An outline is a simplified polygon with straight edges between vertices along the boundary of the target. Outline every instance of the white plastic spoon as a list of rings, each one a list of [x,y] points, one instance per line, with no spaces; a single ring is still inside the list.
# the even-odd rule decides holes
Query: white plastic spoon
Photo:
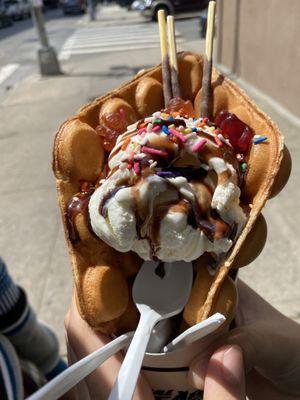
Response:
[[[159,274],[156,274],[156,269],[160,263],[151,261],[143,264],[135,280],[133,287],[133,298],[141,315],[137,329],[128,350],[108,400],[128,400],[132,399],[144,356],[150,337],[153,328],[157,322],[163,319],[169,318],[181,312],[188,300],[192,286],[193,274],[192,264],[183,262],[165,263],[164,266],[165,273],[163,277]]]
[[[115,339],[111,342],[70,366],[68,369],[57,376],[27,399],[28,400],[55,400],[60,397],[92,372],[105,361],[119,351],[128,346],[135,332],[129,332]],[[170,332],[172,327],[170,320],[165,320],[156,325],[152,333],[151,338],[148,344],[147,351],[154,352],[159,352],[170,336]]]
[[[118,337],[103,347],[85,357],[71,366],[48,383],[31,396],[26,399],[28,400],[55,400],[59,398],[93,371],[106,360],[113,355],[129,344],[133,336],[134,332],[130,332]]]
[[[226,319],[221,313],[215,313],[210,317],[203,321],[191,327],[172,340],[168,345],[164,347],[163,351],[168,352],[176,350],[196,341],[202,338],[215,331],[222,324],[223,324]]]

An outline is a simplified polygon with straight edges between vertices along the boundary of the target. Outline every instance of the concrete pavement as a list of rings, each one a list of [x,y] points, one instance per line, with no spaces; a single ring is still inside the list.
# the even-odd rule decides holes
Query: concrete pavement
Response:
[[[1,184],[0,203],[0,253],[6,261],[12,274],[18,283],[25,288],[40,318],[52,326],[59,336],[64,354],[63,317],[68,307],[72,288],[72,280],[69,261],[57,205],[53,174],[51,168],[52,147],[54,135],[60,123],[75,113],[78,108],[92,99],[128,80],[136,70],[156,63],[159,59],[159,49],[136,50],[130,54],[130,61],[121,60],[118,53],[103,54],[86,57],[74,57],[63,65],[66,75],[44,79],[32,74],[20,84],[9,91],[0,105],[0,155],[1,159],[0,180]],[[240,271],[240,276],[263,296],[287,315],[300,321],[300,281],[299,265],[300,251],[298,243],[300,233],[298,199],[300,195],[297,182],[300,172],[300,138],[298,134],[298,127],[292,125],[282,116],[262,102],[261,108],[267,111],[278,124],[284,133],[294,161],[294,166],[291,178],[285,190],[275,199],[268,204],[264,213],[267,219],[269,230],[268,242],[261,256],[249,266]],[[185,43],[185,49],[200,50],[204,42],[196,40]]]
[[[0,30],[0,102],[6,96],[6,92],[17,85],[22,80],[33,73],[37,73],[39,69],[37,51],[39,47],[39,43],[36,30],[31,19],[26,20],[16,21],[11,27]],[[48,10],[44,15],[45,23],[50,43],[59,52],[62,45],[78,26],[77,22],[81,20],[82,16],[64,16],[61,9]],[[9,74],[3,82],[3,72]]]

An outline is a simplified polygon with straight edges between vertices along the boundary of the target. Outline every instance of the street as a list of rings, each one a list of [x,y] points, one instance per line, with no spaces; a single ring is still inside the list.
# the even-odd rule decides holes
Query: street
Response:
[[[0,178],[1,185],[0,200],[0,253],[7,263],[11,273],[18,283],[26,289],[30,300],[40,317],[55,329],[60,339],[63,354],[65,353],[63,319],[68,306],[72,290],[71,269],[56,199],[56,191],[51,167],[53,139],[60,124],[73,115],[82,105],[128,81],[140,70],[161,62],[157,24],[146,21],[138,14],[115,6],[98,9],[97,21],[88,23],[87,16],[63,16],[60,9],[45,12],[46,26],[51,45],[56,49],[64,74],[56,77],[40,78],[38,71],[37,58],[38,40],[31,20],[17,22],[11,28],[0,29],[0,157],[1,161]],[[298,240],[300,228],[294,216],[299,195],[299,184],[296,179],[300,172],[300,143],[298,128],[258,97],[257,103],[274,119],[284,133],[294,161],[294,169],[290,180],[284,191],[268,204],[264,213],[268,223],[269,235],[265,249],[258,259],[240,272],[240,276],[264,297],[288,316],[299,320],[300,291],[298,266],[300,254]],[[204,45],[199,33],[199,18],[183,18],[176,21],[176,31],[179,50],[184,49],[202,53]]]
[[[98,23],[87,23],[88,16],[78,15],[64,15],[61,9],[48,10],[44,15],[48,35],[50,43],[56,50],[63,67],[68,68],[67,61],[74,56],[84,56],[104,53],[129,51],[143,49],[157,48],[159,39],[157,25],[144,19],[136,12],[129,13],[116,6],[98,9]],[[20,81],[33,73],[38,72],[37,57],[37,50],[39,46],[37,34],[31,19],[15,22],[11,27],[0,30],[0,97]],[[199,23],[197,18],[185,18],[177,21],[178,44],[182,44],[185,39],[198,39]],[[114,24],[121,19],[122,23]]]
[[[15,22],[11,27],[0,30],[0,97],[7,90],[26,77],[33,73],[38,71],[37,58],[38,41],[37,34],[31,19]],[[59,52],[63,44],[69,36],[73,33],[77,26],[78,22],[82,16],[64,16],[61,9],[48,10],[44,15],[49,38],[50,42]],[[8,68],[12,73],[5,79],[3,79],[4,75],[2,71]]]

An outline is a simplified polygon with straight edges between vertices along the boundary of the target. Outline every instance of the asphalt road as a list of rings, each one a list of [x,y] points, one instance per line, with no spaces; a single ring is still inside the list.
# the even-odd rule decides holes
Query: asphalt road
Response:
[[[0,101],[4,97],[7,92],[19,82],[33,73],[38,73],[37,49],[39,48],[39,43],[36,30],[31,19],[15,22],[12,27],[0,29]],[[88,27],[87,16],[78,15],[68,16],[64,16],[61,9],[54,9],[44,13],[46,28],[51,46],[55,48],[59,56],[61,49],[78,29]],[[157,25],[146,20],[137,13],[131,13],[116,8],[113,19],[110,19],[111,11],[109,7],[98,9],[97,20],[103,20],[105,26],[112,30],[112,35],[118,35],[119,25],[119,21],[123,24],[127,23],[129,32],[136,27],[140,27],[141,31],[145,30],[158,35]],[[199,40],[199,19],[195,13],[194,17],[181,17],[177,20],[176,27],[183,41]],[[94,37],[93,29],[91,29],[89,37],[83,41],[83,45],[88,49],[95,43],[103,42],[102,33],[98,31],[98,39]],[[120,42],[120,46],[110,50],[116,52],[124,45]],[[84,53],[79,51],[78,57],[86,56]],[[155,41],[154,46],[158,46],[158,40],[153,37]],[[97,27],[94,35],[97,36]],[[93,51],[87,53],[92,55]],[[120,20],[116,23],[119,16]],[[65,60],[61,62],[65,64]]]
[[[0,67],[8,63],[32,64],[36,62],[36,51],[38,44],[38,40],[36,30],[31,19],[28,19],[20,21],[16,21],[11,27],[0,29],[0,42],[1,46],[0,53]],[[55,9],[44,12],[44,18],[46,23],[46,27],[51,44],[58,50],[66,39],[76,29],[76,25],[82,16],[80,15],[68,16],[64,16],[61,9]]]
[[[23,79],[34,72],[38,72],[37,51],[39,47],[39,43],[36,30],[31,19],[15,22],[11,27],[5,28],[0,30],[0,99],[14,86]],[[65,41],[76,29],[78,22],[83,16],[64,16],[61,9],[54,10],[50,10],[44,13],[47,31],[50,42],[58,52]]]

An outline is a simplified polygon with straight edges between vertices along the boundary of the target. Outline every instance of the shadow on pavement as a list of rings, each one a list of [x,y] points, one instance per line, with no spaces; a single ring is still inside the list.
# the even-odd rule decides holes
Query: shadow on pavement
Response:
[[[112,78],[117,78],[134,76],[135,75],[139,72],[144,69],[147,69],[152,67],[152,65],[142,65],[133,67],[126,65],[119,65],[115,66],[111,66],[109,70],[108,71],[98,72],[89,72],[91,71],[83,72],[75,72],[65,73],[64,75],[67,77],[97,77],[105,79]]]

